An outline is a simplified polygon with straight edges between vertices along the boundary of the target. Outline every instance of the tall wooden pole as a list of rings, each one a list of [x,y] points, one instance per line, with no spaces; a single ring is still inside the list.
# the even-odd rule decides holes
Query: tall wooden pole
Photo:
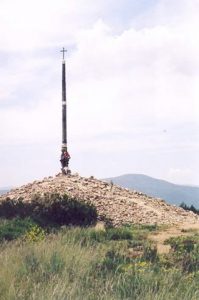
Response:
[[[62,152],[67,151],[67,107],[66,90],[66,75],[65,58],[65,52],[67,52],[68,51],[63,48],[64,49],[60,51],[63,52],[62,70]]]

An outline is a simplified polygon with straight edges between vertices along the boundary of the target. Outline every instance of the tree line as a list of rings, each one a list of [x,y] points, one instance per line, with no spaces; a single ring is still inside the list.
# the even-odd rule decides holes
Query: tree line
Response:
[[[199,209],[197,209],[192,205],[189,206],[187,205],[183,202],[180,204],[180,207],[188,211],[191,211],[197,214],[199,214]]]

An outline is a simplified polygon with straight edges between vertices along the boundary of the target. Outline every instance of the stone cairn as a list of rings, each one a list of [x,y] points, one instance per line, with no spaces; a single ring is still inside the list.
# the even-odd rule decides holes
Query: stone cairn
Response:
[[[82,177],[77,174],[72,174],[69,176],[65,176],[61,174],[58,174],[54,177],[50,177],[30,183],[12,190],[6,194],[0,196],[0,202],[8,197],[15,200],[22,198],[26,201],[31,201],[34,197],[34,195],[41,195],[57,193],[61,195],[66,194],[69,196],[85,202],[93,204],[97,209],[99,220],[103,219],[104,217],[110,220],[113,226],[119,226],[123,224],[167,224],[167,225],[183,223],[199,223],[199,216],[174,205],[169,205],[162,199],[150,197],[140,192],[120,187],[111,183],[96,179],[92,176],[89,178]]]

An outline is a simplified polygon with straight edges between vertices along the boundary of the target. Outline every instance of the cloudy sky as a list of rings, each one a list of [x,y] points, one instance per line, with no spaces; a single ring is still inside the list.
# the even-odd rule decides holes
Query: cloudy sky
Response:
[[[0,187],[19,185],[40,178],[58,173],[60,169],[59,161],[61,145],[61,55],[60,51],[63,46],[68,49],[67,60],[68,137],[72,171],[85,176],[93,175],[98,178],[110,177],[128,173],[140,173],[177,183],[199,185],[199,54],[199,0],[55,0],[0,0]]]

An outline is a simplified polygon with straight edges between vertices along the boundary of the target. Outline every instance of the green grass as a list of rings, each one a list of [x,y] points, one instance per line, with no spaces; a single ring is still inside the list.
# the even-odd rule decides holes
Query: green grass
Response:
[[[158,255],[156,247],[147,239],[149,233],[165,229],[156,225],[126,225],[120,228],[110,228],[111,221],[105,219],[107,228],[103,230],[97,230],[93,227],[87,227],[95,224],[97,220],[97,213],[95,207],[77,200],[69,198],[67,195],[61,196],[57,194],[51,195],[46,194],[43,198],[35,196],[31,203],[21,200],[12,200],[8,199],[0,203],[0,300],[16,300],[21,299],[40,300],[71,300],[75,299],[94,300],[130,299],[137,300],[177,300],[181,299],[192,300],[199,299],[199,235],[187,236],[169,239],[166,243],[170,244],[172,251],[166,255]]]
[[[170,255],[170,262],[180,269],[185,273],[185,272],[194,274],[197,273],[199,274],[199,235],[196,234],[192,236],[183,236],[175,238],[171,238],[169,239],[164,243],[169,244],[170,244],[173,252]]]
[[[0,224],[0,242],[4,241],[2,240],[7,240],[9,241],[14,240],[22,236],[32,228],[37,225],[36,224],[34,221],[29,218],[22,219],[18,218],[14,218],[16,219],[9,220],[5,219],[1,219]]]
[[[30,229],[14,241],[0,242],[0,299],[7,300],[21,299],[58,300],[70,299],[101,300],[133,299],[138,300],[160,300],[199,299],[199,269],[184,269],[178,260],[192,254],[197,256],[199,236],[194,236],[194,248],[184,248],[180,253],[178,248],[173,247],[173,252],[166,256],[158,256],[155,248],[147,240],[147,234],[152,229],[141,226],[126,226],[118,229],[111,228],[104,231],[97,231],[93,228],[85,228],[65,227],[55,233],[48,234],[41,239],[32,240],[24,239]],[[136,249],[140,246],[143,250],[142,255],[133,259],[129,254],[130,249]],[[173,245],[184,243],[180,240],[167,241]]]

